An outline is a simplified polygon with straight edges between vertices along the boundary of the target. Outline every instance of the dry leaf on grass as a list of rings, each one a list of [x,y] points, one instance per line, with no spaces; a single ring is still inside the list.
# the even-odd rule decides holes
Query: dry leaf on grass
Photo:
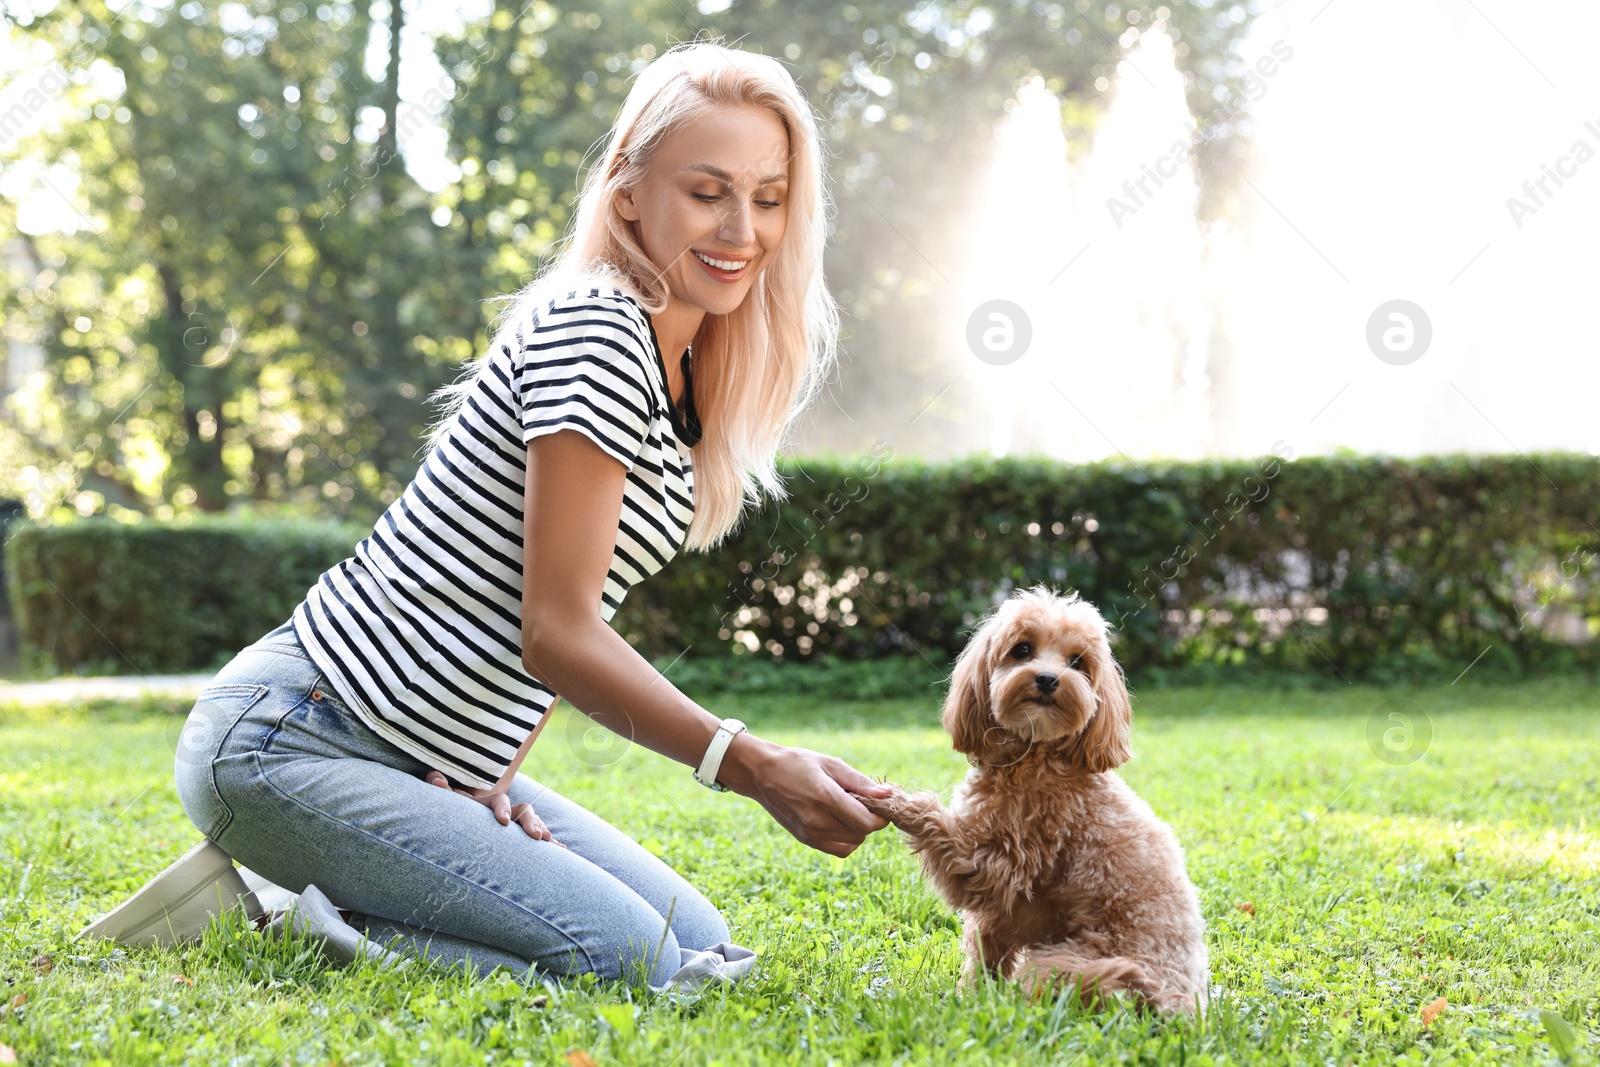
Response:
[[[171,981],[175,984],[181,983],[191,987],[195,984],[193,979],[182,974],[172,975]]]
[[[39,975],[50,973],[53,969],[53,958],[48,955],[41,955],[31,960],[31,965],[38,969]]]
[[[565,1053],[565,1057],[572,1067],[597,1067],[596,1063],[585,1050],[574,1048]]]
[[[1420,1014],[1424,1028],[1428,1028],[1447,1007],[1447,999],[1441,996],[1423,1007]]]
[[[1235,905],[1236,910],[1254,916],[1256,913],[1255,904],[1248,902]]]

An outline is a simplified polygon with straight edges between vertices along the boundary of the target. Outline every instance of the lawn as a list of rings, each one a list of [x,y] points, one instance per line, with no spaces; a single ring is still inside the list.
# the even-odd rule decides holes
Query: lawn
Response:
[[[695,996],[654,996],[615,984],[526,982],[503,970],[484,980],[432,966],[402,978],[366,966],[328,969],[305,943],[268,941],[236,921],[214,924],[203,942],[166,951],[72,942],[73,934],[199,840],[177,802],[170,771],[179,717],[158,705],[0,709],[0,1037],[21,1063],[194,1064],[584,1063],[580,1049],[598,1064],[1133,1062],[1147,1063],[1594,1062],[1600,1039],[1600,692],[1587,682],[1555,681],[1519,686],[1269,692],[1228,688],[1135,691],[1135,758],[1122,773],[1178,834],[1203,903],[1217,994],[1205,1023],[1154,1023],[1122,1010],[1090,1015],[1062,1001],[1033,1003],[998,984],[957,995],[958,921],[924,883],[891,829],[842,861],[800,846],[750,800],[697,787],[685,769],[635,745],[618,758],[584,756],[580,717],[562,706],[525,768],[602,814],[681,870],[725,910],[735,939],[764,955],[754,977]],[[948,793],[966,767],[937,726],[938,691],[916,700],[848,704],[779,696],[706,699],[714,713],[739,715],[766,737],[837,754],[869,774]]]

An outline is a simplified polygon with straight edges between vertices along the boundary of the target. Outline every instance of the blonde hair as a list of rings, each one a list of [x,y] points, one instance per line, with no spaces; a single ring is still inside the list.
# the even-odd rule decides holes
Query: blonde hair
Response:
[[[679,126],[722,107],[751,105],[768,109],[782,121],[790,140],[787,226],[783,240],[741,305],[727,315],[707,314],[692,342],[695,405],[703,437],[693,448],[696,507],[684,548],[707,552],[718,545],[740,521],[745,503],[760,506],[762,492],[779,501],[788,497],[775,461],[800,413],[813,401],[836,364],[840,309],[824,285],[823,260],[829,197],[815,120],[790,73],[773,58],[703,41],[674,45],[640,72],[624,103],[601,158],[589,170],[578,193],[575,223],[564,248],[519,292],[490,299],[509,302],[501,320],[519,321],[553,296],[595,286],[620,288],[634,295],[651,315],[667,307],[668,285],[616,209],[617,192],[641,181],[660,146]],[[446,410],[430,433],[429,446],[436,445],[496,346],[465,366],[462,378],[433,394]]]

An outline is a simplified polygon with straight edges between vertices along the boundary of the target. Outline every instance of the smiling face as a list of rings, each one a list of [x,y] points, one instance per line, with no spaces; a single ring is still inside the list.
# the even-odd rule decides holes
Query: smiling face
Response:
[[[712,314],[729,314],[741,304],[759,273],[769,265],[785,233],[787,223],[789,139],[779,116],[763,108],[742,105],[701,116],[666,138],[649,164],[645,180],[618,194],[617,205],[622,217],[632,222],[635,236],[665,279],[673,298]],[[726,272],[704,262],[702,256],[739,268]]]

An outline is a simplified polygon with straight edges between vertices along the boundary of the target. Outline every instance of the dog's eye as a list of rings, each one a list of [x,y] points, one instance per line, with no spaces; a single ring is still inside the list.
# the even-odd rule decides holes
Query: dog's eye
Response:
[[[1072,669],[1078,669],[1081,661],[1083,657],[1082,654],[1074,654],[1068,657],[1067,662],[1068,667]]]
[[[1011,648],[1010,653],[1013,657],[1020,659],[1028,657],[1031,653],[1031,646],[1026,642],[1020,642]]]

